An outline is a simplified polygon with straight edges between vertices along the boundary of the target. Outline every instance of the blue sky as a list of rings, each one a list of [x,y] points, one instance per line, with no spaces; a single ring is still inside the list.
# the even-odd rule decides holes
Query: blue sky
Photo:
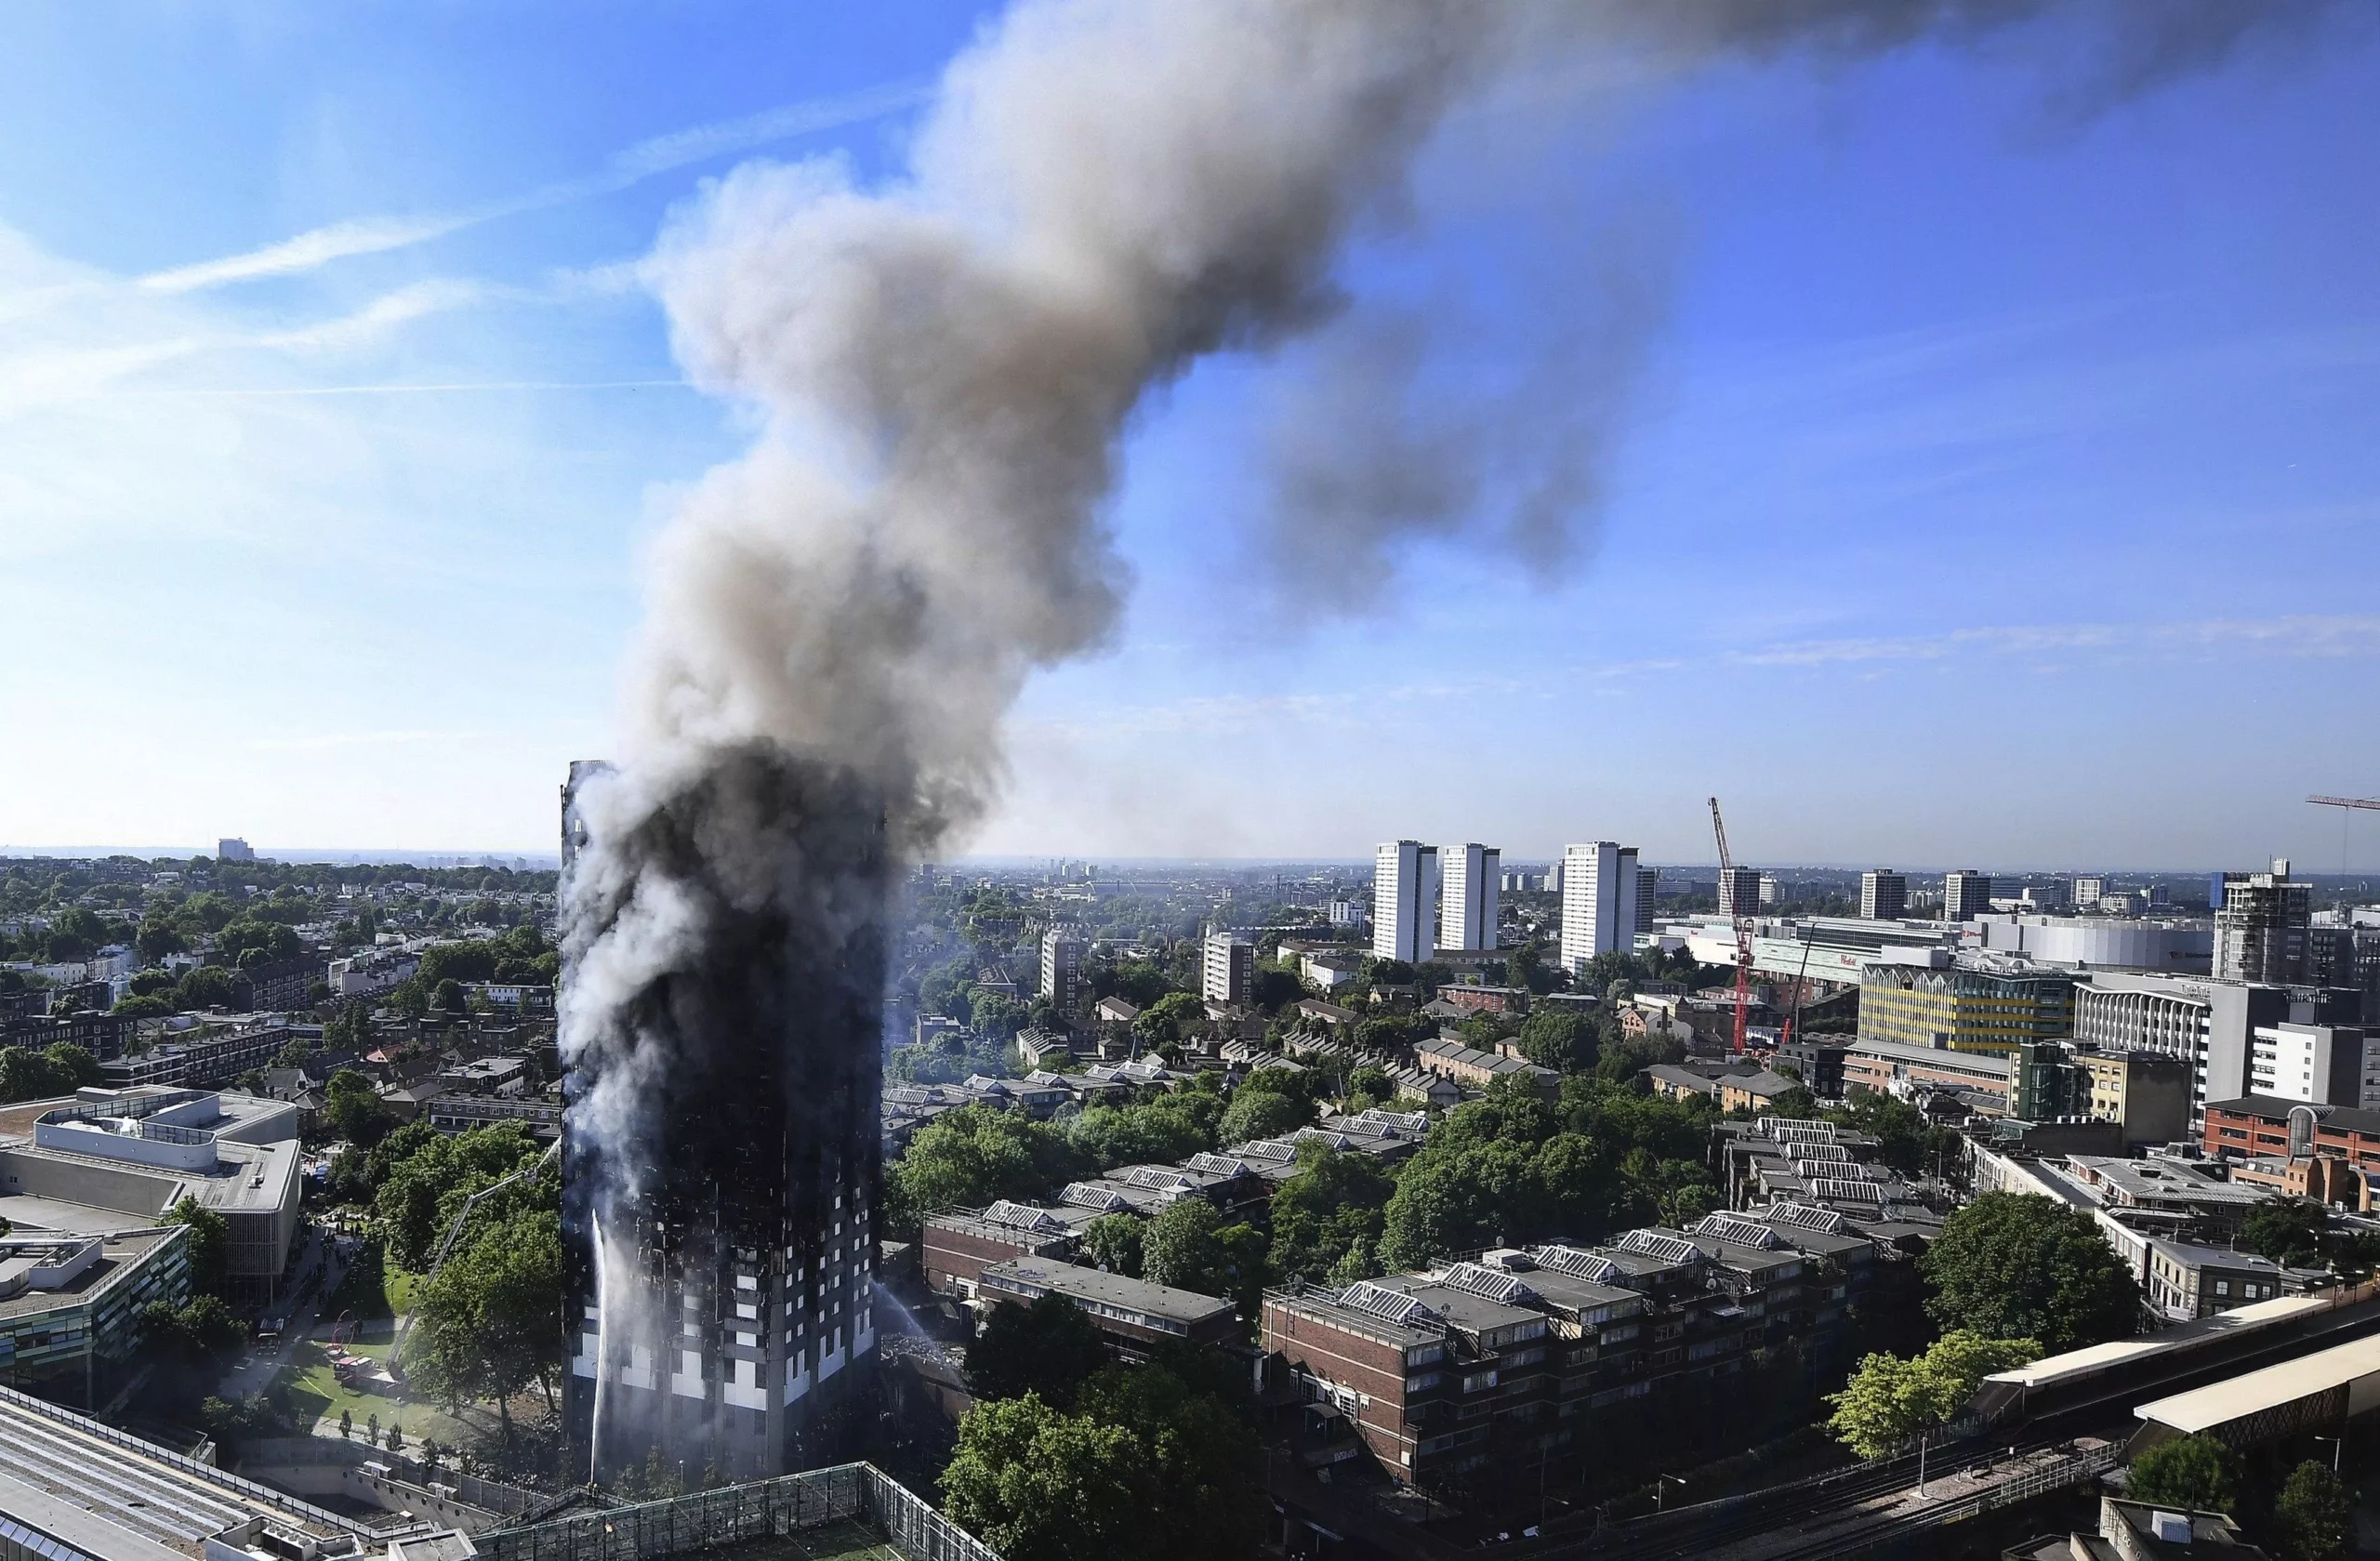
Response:
[[[1501,102],[1453,123],[1417,170],[1411,220],[1347,258],[1350,292],[1429,306],[1436,382],[1494,389],[1552,325],[1593,316],[1616,273],[1637,301],[1636,370],[1606,408],[1601,508],[1565,571],[1532,575],[1475,530],[1411,548],[1368,606],[1290,574],[1255,540],[1256,457],[1300,355],[1210,362],[1139,420],[1113,519],[1138,588],[1116,644],[1033,685],[1015,717],[1009,800],[974,844],[987,853],[1357,855],[1378,838],[1484,839],[1520,857],[1608,835],[1672,862],[1709,856],[1702,798],[1724,797],[1737,849],[1756,862],[2235,866],[2280,851],[2335,870],[2341,832],[2306,792],[2380,793],[2380,35],[2363,26],[2255,55],[2076,120],[2018,48],[1912,51],[1858,67],[1739,66],[1585,105]],[[870,176],[894,168],[918,103],[987,9],[970,6],[54,6],[15,7],[0,85],[0,844],[201,842],[226,832],[281,845],[546,851],[563,761],[608,748],[615,673],[638,616],[637,560],[680,488],[746,443],[738,414],[685,390],[637,267],[671,207],[742,158],[842,152]],[[2356,868],[2380,867],[2379,824],[2350,846]]]

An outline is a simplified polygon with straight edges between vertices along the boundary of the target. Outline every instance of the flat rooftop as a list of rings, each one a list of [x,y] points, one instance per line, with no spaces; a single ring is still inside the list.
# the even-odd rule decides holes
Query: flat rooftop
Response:
[[[2193,1435],[2380,1375],[2380,1337],[2363,1339],[2135,1408],[2135,1418],[2186,1435]]]
[[[1046,1260],[1017,1258],[985,1267],[980,1283],[997,1291],[1007,1290],[1032,1298],[1050,1292],[1061,1293],[1097,1314],[1130,1322],[1153,1319],[1180,1325],[1185,1330],[1234,1312],[1232,1302],[1083,1266]]]
[[[99,1259],[67,1284],[55,1289],[26,1289],[0,1302],[0,1324],[76,1304],[97,1297],[138,1272],[142,1262],[171,1237],[171,1231],[147,1229],[138,1232],[105,1236]],[[0,1210],[5,1210],[7,1203],[0,1201]]]
[[[0,1389],[0,1511],[25,1527],[35,1528],[99,1561],[193,1561],[204,1556],[205,1539],[258,1517],[284,1530],[311,1536],[328,1550],[379,1549],[386,1541],[364,1525],[178,1457],[165,1449],[9,1390]]]
[[[2172,1327],[2153,1335],[2116,1340],[2047,1357],[2022,1368],[1992,1374],[1987,1381],[2011,1382],[2036,1387],[2087,1375],[2134,1360],[2202,1343],[2226,1335],[2276,1324],[2329,1308],[2331,1302],[2320,1296],[2296,1296],[2264,1302]]]

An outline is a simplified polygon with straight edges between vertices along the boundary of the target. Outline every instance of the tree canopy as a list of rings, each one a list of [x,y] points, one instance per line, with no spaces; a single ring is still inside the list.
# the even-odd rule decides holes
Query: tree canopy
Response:
[[[1395,1189],[1395,1183],[1369,1156],[1358,1151],[1334,1151],[1316,1140],[1300,1145],[1297,1172],[1281,1183],[1270,1199],[1271,1268],[1276,1278],[1327,1282],[1340,1286],[1379,1274],[1377,1249],[1385,1225],[1385,1209]]]
[[[2239,1469],[2236,1455],[2224,1444],[2210,1436],[2190,1435],[2162,1443],[2144,1451],[2130,1466],[2126,1489],[2130,1500],[2197,1512],[2232,1513],[2238,1501]]]
[[[1940,1237],[1919,1261],[1919,1271],[1936,1292],[1925,1302],[1928,1314],[1948,1329],[1965,1329],[1989,1338],[2032,1338],[2053,1354],[2131,1334],[2135,1329],[2141,1295],[2134,1277],[2087,1213],[2043,1196],[1989,1192],[1949,1216]]]
[[[509,1439],[509,1397],[535,1381],[552,1401],[552,1380],[563,1361],[563,1267],[558,1209],[525,1206],[483,1229],[444,1263],[421,1292],[415,1329],[408,1343],[408,1363],[423,1388],[456,1403],[467,1398],[494,1398]]]
[[[1034,1120],[1024,1113],[971,1105],[923,1126],[885,1176],[888,1229],[915,1235],[925,1213],[950,1207],[978,1208],[1000,1198],[1037,1200],[1047,1197],[1068,1182],[1097,1170],[1061,1128]]]
[[[1986,1376],[2030,1363],[2042,1356],[2034,1340],[1990,1339],[1956,1329],[1913,1359],[1880,1353],[1867,1355],[1841,1391],[1828,1396],[1834,1409],[1828,1423],[1838,1438],[1863,1458],[1882,1458],[1911,1440],[1948,1422],[1970,1400]]]
[[[1717,1189],[1703,1161],[1712,1113],[1708,1102],[1672,1102],[1589,1078],[1567,1079],[1558,1103],[1545,1104],[1527,1079],[1499,1080],[1482,1100],[1462,1103],[1446,1115],[1398,1175],[1396,1191],[1387,1206],[1379,1260],[1390,1269],[1419,1267],[1447,1253],[1557,1237],[1592,1241],[1620,1228],[1659,1222],[1684,1224],[1716,1207]]]
[[[2346,1561],[2353,1550],[2356,1501],[2353,1493],[2325,1463],[2307,1460],[2296,1466],[2284,1484],[2275,1504],[2273,1526],[2282,1561]]]
[[[974,1404],[961,1422],[958,1450],[941,1477],[945,1511],[1011,1561],[1101,1561],[1125,1554],[1160,1561],[1234,1561],[1254,1553],[1261,1539],[1264,1506],[1254,1484],[1258,1449],[1251,1427],[1183,1361],[1163,1356],[1139,1369],[1105,1369],[1081,1383],[1076,1412],[1062,1411],[1034,1394]]]
[[[1202,1198],[1188,1197],[1170,1205],[1150,1221],[1142,1239],[1143,1277],[1152,1282],[1212,1296],[1232,1298],[1240,1304],[1243,1316],[1252,1315],[1265,1281],[1266,1245],[1263,1233],[1248,1223],[1225,1224],[1212,1205]]]
[[[221,1298],[226,1294],[228,1280],[228,1226],[224,1217],[186,1194],[163,1219],[165,1224],[187,1226],[186,1262],[192,1293],[197,1296]]]
[[[1082,1383],[1105,1364],[1106,1351],[1091,1319],[1065,1297],[1051,1292],[1026,1304],[1005,1303],[994,1305],[967,1353],[966,1380],[969,1391],[978,1401],[1017,1398],[1030,1392],[1056,1409],[1072,1409]]]

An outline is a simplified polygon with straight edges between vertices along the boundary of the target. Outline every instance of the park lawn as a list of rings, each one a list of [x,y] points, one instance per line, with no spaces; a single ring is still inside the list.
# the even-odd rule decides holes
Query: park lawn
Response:
[[[402,1427],[408,1445],[416,1447],[423,1436],[432,1437],[446,1446],[476,1445],[487,1435],[482,1428],[450,1416],[438,1407],[417,1401],[353,1391],[337,1382],[324,1345],[309,1339],[296,1349],[291,1361],[290,1397],[292,1410],[301,1422],[334,1430],[342,1409],[351,1414],[357,1438],[361,1440],[370,1416],[377,1414],[384,1431],[392,1424]],[[347,1347],[353,1353],[385,1361],[391,1343],[384,1340],[375,1343],[357,1343]]]
[[[856,1522],[840,1522],[815,1530],[805,1530],[794,1536],[794,1543],[810,1561],[904,1561],[899,1551]]]

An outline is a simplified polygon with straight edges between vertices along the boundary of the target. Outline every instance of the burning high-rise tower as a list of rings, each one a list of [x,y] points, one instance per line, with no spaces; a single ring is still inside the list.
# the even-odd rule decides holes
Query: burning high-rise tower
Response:
[[[566,1232],[575,1333],[565,1402],[578,1466],[602,1479],[655,1458],[679,1478],[763,1475],[829,1461],[841,1451],[826,1422],[872,1366],[883,901],[890,883],[878,806],[854,782],[756,749],[654,803],[627,807],[599,794],[622,786],[604,765],[575,764],[563,794],[564,859],[574,883],[565,999],[586,1016],[584,983],[631,982],[602,996],[618,1026],[591,1067],[582,1034],[565,1135]],[[656,895],[701,933],[641,970],[588,969],[588,952],[607,938],[635,937]],[[716,861],[704,849],[707,829],[765,820],[774,853]]]

